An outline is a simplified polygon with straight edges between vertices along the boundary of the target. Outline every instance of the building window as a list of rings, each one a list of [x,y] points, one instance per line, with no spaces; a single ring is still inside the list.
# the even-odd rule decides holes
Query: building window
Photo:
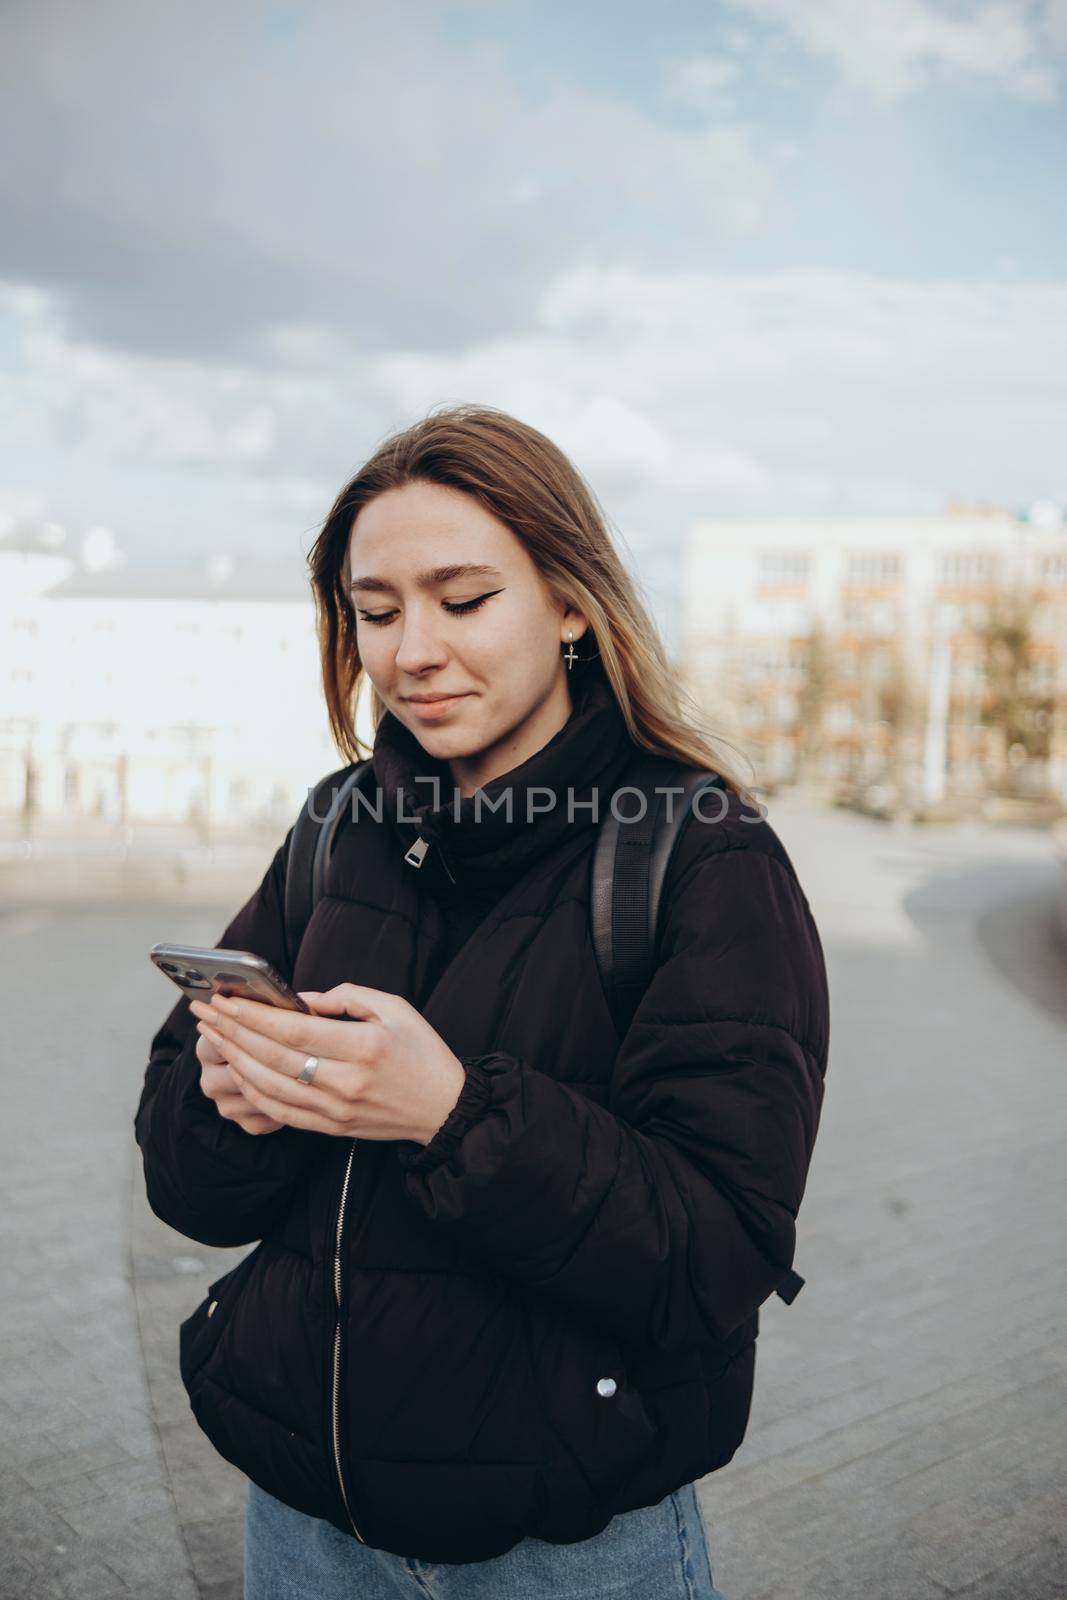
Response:
[[[759,553],[759,579],[761,583],[772,585],[794,585],[806,583],[809,575],[810,558],[807,552],[792,550],[770,550]]]
[[[852,583],[879,584],[898,582],[901,576],[902,564],[900,555],[892,552],[850,552],[846,559],[846,581]]]
[[[943,554],[940,560],[939,575],[942,582],[957,585],[988,583],[995,580],[997,564],[994,554],[984,551],[954,551]]]

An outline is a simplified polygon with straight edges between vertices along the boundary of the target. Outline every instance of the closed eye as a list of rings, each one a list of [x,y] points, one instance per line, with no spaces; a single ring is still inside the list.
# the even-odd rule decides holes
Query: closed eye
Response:
[[[489,599],[503,591],[499,589],[463,602],[442,602],[444,609],[452,615],[467,615],[479,609]],[[394,609],[389,611],[373,613],[358,609],[359,620],[378,625],[385,625],[399,613]]]

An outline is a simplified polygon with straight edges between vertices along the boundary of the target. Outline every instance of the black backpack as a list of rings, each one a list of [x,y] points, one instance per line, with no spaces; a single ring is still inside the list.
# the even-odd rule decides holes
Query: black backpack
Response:
[[[605,994],[620,1038],[625,1032],[654,970],[662,887],[695,796],[724,782],[716,773],[666,762],[664,757],[645,754],[628,771],[619,792],[638,791],[645,799],[644,814],[620,821],[612,807],[600,823],[591,860],[590,911],[592,941]],[[327,775],[312,789],[294,824],[286,866],[284,915],[286,943],[291,970],[314,906],[325,890],[328,868],[336,838],[357,786],[373,765],[368,758]],[[788,1304],[793,1301],[806,1280],[790,1269],[775,1292]],[[669,797],[658,790],[675,790]]]

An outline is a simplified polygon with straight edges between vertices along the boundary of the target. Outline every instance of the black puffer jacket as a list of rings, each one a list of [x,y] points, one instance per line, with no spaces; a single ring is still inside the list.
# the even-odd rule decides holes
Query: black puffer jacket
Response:
[[[288,835],[257,890],[217,943],[260,952],[303,990],[354,982],[401,994],[419,1008],[467,1067],[459,1103],[430,1143],[352,1141],[289,1129],[254,1138],[220,1117],[199,1089],[195,1019],[182,998],[155,1036],[136,1122],[152,1209],[183,1234],[210,1245],[262,1241],[181,1326],[181,1370],[197,1419],[218,1450],[270,1494],[379,1548],[433,1562],[481,1561],[531,1535],[562,1543],[596,1535],[617,1512],[649,1504],[728,1461],[744,1436],[750,1404],[759,1309],[792,1266],[796,1222],[819,1118],[828,1047],[828,995],[819,935],[787,854],[770,825],[734,795],[722,822],[689,820],[668,877],[657,971],[623,1040],[616,1036],[600,984],[588,926],[588,874],[594,831],[590,810],[564,802],[598,793],[603,813],[635,752],[604,680],[591,675],[566,726],[524,765],[485,787],[490,800],[512,787],[513,813],[431,808],[432,792],[413,775],[446,774],[391,715],[379,727],[373,767],[385,801],[380,822],[367,810],[341,831],[330,880],[289,974],[281,918]],[[492,907],[441,972],[434,959],[445,927],[441,896],[466,883]],[[526,824],[527,786],[549,786],[561,802]],[[403,860],[418,833],[433,842],[420,869]]]

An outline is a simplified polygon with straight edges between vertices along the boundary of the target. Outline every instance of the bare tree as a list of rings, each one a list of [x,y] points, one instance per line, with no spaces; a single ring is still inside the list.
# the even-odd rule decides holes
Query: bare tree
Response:
[[[833,676],[832,657],[824,626],[817,621],[804,643],[801,658],[802,680],[798,696],[797,723],[797,776],[801,781],[820,777],[825,748],[824,718]]]
[[[1001,771],[992,781],[993,791],[1008,795],[1018,794],[1023,787],[1021,777],[1027,765],[1043,762],[1047,785],[1055,704],[1054,697],[1034,687],[1033,602],[1024,594],[1016,593],[993,600],[979,632],[984,648],[985,685],[978,712],[981,723],[999,732],[1004,759]]]

